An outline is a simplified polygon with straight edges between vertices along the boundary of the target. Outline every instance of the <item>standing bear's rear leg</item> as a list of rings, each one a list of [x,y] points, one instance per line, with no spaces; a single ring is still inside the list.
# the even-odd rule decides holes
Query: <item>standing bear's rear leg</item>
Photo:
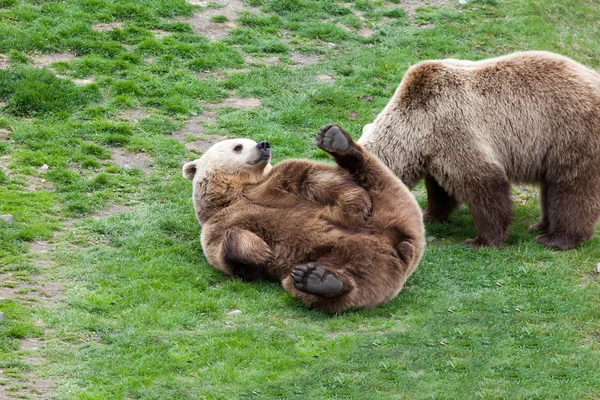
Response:
[[[584,182],[572,182],[570,186],[563,181],[559,184],[548,182],[546,202],[545,206],[548,224],[547,229],[535,238],[537,242],[547,247],[566,250],[577,247],[586,239],[591,239],[600,214],[600,180],[595,182],[591,180]]]

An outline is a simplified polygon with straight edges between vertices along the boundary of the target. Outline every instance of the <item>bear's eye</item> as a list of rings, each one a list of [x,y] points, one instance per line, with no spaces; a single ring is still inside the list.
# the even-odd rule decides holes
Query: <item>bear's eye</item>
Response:
[[[234,149],[235,152],[241,152],[243,148],[243,145],[240,144],[240,145],[235,146]]]

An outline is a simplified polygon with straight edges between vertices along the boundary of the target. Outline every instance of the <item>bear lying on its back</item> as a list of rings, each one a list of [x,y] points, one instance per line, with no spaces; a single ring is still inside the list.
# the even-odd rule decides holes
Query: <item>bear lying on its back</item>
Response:
[[[270,145],[266,142],[257,143],[244,139],[225,140],[213,146],[199,159],[184,165],[182,174],[193,181],[193,198],[197,217],[202,227],[201,241],[204,253],[213,266],[232,276],[247,280],[266,279],[281,281],[285,289],[309,306],[330,312],[338,312],[353,308],[372,307],[390,300],[395,297],[419,262],[424,248],[424,230],[421,213],[417,203],[406,187],[380,162],[354,142],[348,134],[337,126],[326,126],[317,137],[318,146],[332,155],[339,166],[301,160],[287,160],[271,168],[270,162]]]
[[[476,62],[457,60],[424,61],[409,69],[389,103],[372,124],[366,125],[359,142],[381,159],[406,184],[411,186],[424,177],[429,201],[424,215],[427,220],[444,221],[462,201],[469,206],[479,233],[478,237],[465,242],[471,246],[501,246],[507,236],[511,217],[510,181],[540,183],[541,219],[532,229],[540,233],[535,239],[544,246],[565,249],[574,247],[592,236],[600,214],[600,75],[568,58],[545,52],[524,52]]]

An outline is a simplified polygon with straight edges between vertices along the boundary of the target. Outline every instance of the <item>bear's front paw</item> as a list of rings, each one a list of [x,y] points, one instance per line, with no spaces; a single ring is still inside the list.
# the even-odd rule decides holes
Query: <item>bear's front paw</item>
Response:
[[[351,147],[354,142],[350,135],[337,125],[328,125],[323,127],[317,136],[317,146],[323,150],[331,154],[344,153]]]
[[[327,270],[314,263],[309,263],[304,265],[299,266],[292,271],[291,275],[295,288],[305,293],[327,297],[336,297],[346,292],[344,283]]]
[[[477,238],[465,240],[463,244],[471,248],[479,248],[488,247],[492,246],[492,244],[485,240],[479,237],[477,237]]]

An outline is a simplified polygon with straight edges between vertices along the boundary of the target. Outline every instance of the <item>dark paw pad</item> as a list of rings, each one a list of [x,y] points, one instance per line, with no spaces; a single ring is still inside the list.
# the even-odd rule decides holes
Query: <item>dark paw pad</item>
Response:
[[[344,292],[344,283],[328,271],[314,263],[307,263],[309,264],[302,265],[294,269],[291,274],[295,288],[306,293],[327,297],[333,297],[338,296]]]
[[[349,149],[352,142],[347,133],[344,132],[339,126],[335,125],[328,125],[321,130],[317,137],[317,146],[325,151],[330,153],[334,153],[343,152]]]

